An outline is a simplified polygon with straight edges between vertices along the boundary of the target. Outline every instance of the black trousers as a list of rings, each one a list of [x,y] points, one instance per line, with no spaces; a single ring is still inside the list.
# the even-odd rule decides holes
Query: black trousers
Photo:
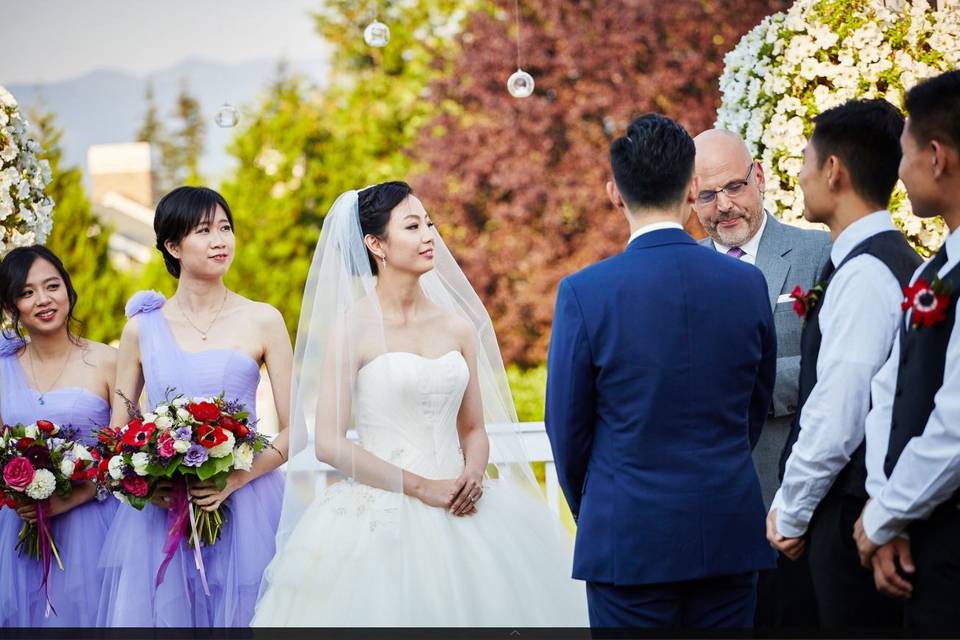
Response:
[[[903,624],[903,610],[901,602],[883,595],[876,589],[872,573],[861,566],[853,532],[854,526],[865,504],[865,499],[831,491],[818,506],[810,523],[807,552],[821,626],[828,629],[869,629],[900,628]]]
[[[759,629],[772,629],[795,628],[816,629],[820,626],[807,557],[806,553],[796,561],[791,560],[782,554],[778,554],[776,569],[764,570],[759,573],[755,627]]]
[[[905,623],[907,627],[919,629],[960,631],[960,506],[954,499],[934,511],[929,519],[913,523],[908,530],[911,541],[911,551],[916,570],[912,578],[913,590],[911,598],[905,604]]]

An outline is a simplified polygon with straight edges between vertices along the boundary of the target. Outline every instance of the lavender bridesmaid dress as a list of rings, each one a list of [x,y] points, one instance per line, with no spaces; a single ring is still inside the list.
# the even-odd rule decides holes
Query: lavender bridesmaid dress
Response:
[[[182,540],[159,588],[154,581],[164,555],[162,551],[166,536],[167,510],[151,505],[139,511],[122,504],[108,533],[100,561],[106,573],[97,621],[99,626],[170,627],[247,627],[251,621],[263,571],[274,555],[276,534],[282,501],[283,479],[277,470],[256,479],[232,494],[226,504],[229,509],[220,540],[211,547],[202,547],[202,558],[211,595],[205,595],[192,549]],[[255,396],[259,378],[259,365],[244,353],[223,348],[190,353],[179,348],[161,311],[165,298],[157,292],[145,291],[133,295],[126,308],[127,317],[139,316],[140,351],[149,406],[154,407],[166,401],[168,388],[181,395],[212,397],[224,392],[226,399],[241,401],[255,420]]]
[[[54,612],[47,614],[46,603],[41,587],[42,577],[41,564],[36,560],[16,554],[15,548],[22,521],[11,509],[0,510],[0,626],[13,627],[59,626],[66,627],[95,626],[103,573],[98,567],[98,557],[117,506],[116,500],[91,501],[53,519],[51,531],[64,564],[64,572],[54,564],[50,572],[48,590]],[[43,418],[62,426],[76,429],[81,440],[92,446],[96,439],[92,432],[109,423],[110,408],[106,400],[82,388],[72,387],[54,389],[44,394],[42,405],[40,393],[30,387],[16,354],[23,344],[23,340],[0,337],[0,414],[6,424],[30,424]]]

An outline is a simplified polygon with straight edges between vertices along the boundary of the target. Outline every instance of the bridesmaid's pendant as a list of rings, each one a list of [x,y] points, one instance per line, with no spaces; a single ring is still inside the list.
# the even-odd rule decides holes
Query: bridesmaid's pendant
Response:
[[[204,333],[202,333],[201,336],[202,341],[206,341],[207,339],[207,335]]]
[[[39,404],[41,405],[45,405],[44,395],[43,397],[42,393],[39,397]]]

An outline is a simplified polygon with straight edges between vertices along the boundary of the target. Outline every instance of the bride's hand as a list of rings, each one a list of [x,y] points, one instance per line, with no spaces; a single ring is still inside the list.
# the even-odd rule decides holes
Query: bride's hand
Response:
[[[450,506],[450,514],[460,516],[469,514],[476,510],[476,502],[482,497],[483,491],[482,486],[483,476],[483,472],[474,470],[467,468],[456,481],[456,492]]]
[[[445,480],[437,480],[423,479],[417,497],[421,501],[429,506],[445,509],[449,507],[456,493],[457,480],[453,479]]]

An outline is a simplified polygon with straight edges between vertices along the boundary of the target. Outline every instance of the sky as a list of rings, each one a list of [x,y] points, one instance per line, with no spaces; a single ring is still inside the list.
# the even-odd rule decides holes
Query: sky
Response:
[[[310,14],[323,0],[0,0],[3,26],[0,30],[0,84],[31,83],[42,84],[75,78],[93,70],[114,69],[141,76],[170,67],[190,57],[230,63],[260,58],[283,58],[293,61],[326,56],[326,44],[315,34]]]

